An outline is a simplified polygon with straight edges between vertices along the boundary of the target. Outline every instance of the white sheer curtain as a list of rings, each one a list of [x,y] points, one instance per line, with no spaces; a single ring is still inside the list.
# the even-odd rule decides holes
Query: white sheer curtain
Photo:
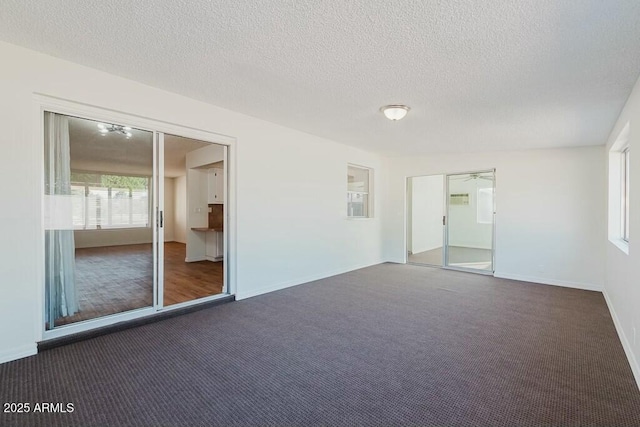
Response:
[[[67,117],[47,112],[45,116],[45,243],[46,318],[49,323],[48,329],[53,328],[55,319],[75,314],[78,310],[77,296],[75,282],[75,247],[71,211],[64,208],[71,201],[69,125]]]

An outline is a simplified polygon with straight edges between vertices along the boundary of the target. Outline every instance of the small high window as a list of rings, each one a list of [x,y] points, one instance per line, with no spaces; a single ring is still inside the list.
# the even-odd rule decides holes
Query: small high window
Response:
[[[353,218],[368,218],[372,217],[371,200],[371,177],[372,173],[371,169],[352,165],[348,165],[347,181],[348,185],[347,192],[347,216]]]

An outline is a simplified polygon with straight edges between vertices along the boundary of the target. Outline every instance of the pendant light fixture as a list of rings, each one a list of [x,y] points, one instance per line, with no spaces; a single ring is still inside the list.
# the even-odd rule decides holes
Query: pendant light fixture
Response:
[[[130,132],[132,127],[112,124],[98,123],[97,126],[100,133],[104,136],[109,133],[115,133],[124,135],[127,139],[129,139],[134,135]]]

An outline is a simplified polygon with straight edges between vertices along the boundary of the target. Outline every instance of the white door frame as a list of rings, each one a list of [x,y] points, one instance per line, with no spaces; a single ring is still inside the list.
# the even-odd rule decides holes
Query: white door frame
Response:
[[[154,141],[158,140],[154,147],[154,191],[153,222],[154,237],[153,241],[154,255],[154,307],[158,310],[164,307],[164,294],[164,169],[164,133],[158,132],[154,132]]]
[[[161,311],[166,311],[221,298],[236,294],[237,290],[236,235],[236,139],[226,135],[129,113],[107,109],[43,94],[33,94],[33,129],[37,130],[34,134],[34,154],[39,160],[40,165],[44,165],[44,112],[50,112],[104,122],[123,123],[141,130],[157,133],[166,133],[226,146],[227,166],[225,170],[227,177],[227,185],[225,189],[225,209],[224,276],[228,293],[164,307],[157,307],[162,296],[157,287],[162,273],[158,271],[154,280],[154,306],[129,311],[80,322],[45,331],[45,287],[44,214],[44,167],[40,168],[39,179],[41,220],[35,252],[40,261],[37,268],[36,275],[40,284],[37,299],[37,311],[36,336],[42,341],[152,315]],[[154,231],[154,241],[160,246],[162,232]],[[164,156],[163,149],[154,158],[155,168],[160,167],[158,157]],[[158,217],[158,210],[154,208],[154,225]],[[163,182],[155,186],[158,191],[165,186]],[[158,267],[158,259],[153,259]]]
[[[494,275],[496,266],[495,263],[496,221],[496,168],[491,169],[477,170],[464,172],[446,173],[435,173],[419,175],[405,176],[404,185],[405,204],[404,229],[404,263],[408,264],[428,266],[488,275]],[[458,175],[473,174],[476,173],[493,173],[493,193],[492,242],[491,256],[492,264],[492,271],[487,271],[461,267],[452,267],[448,266],[448,230],[449,224],[448,177]],[[443,235],[443,252],[442,265],[430,265],[426,264],[410,263],[408,259],[408,232],[409,210],[409,198],[412,197],[409,193],[409,179],[414,178],[424,177],[427,176],[443,176],[444,188],[444,197],[442,201],[444,214]]]

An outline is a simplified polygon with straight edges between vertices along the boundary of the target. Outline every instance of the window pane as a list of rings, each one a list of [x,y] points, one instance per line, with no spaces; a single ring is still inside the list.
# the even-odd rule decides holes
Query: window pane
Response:
[[[370,217],[370,199],[369,195],[371,191],[371,173],[370,169],[366,168],[349,165],[347,176],[348,189],[347,212],[347,217]]]
[[[368,217],[368,194],[360,193],[348,193],[348,216],[353,217]]]
[[[94,229],[99,229],[107,226],[108,194],[108,189],[101,187],[89,187],[88,202],[88,215],[87,228]]]
[[[369,192],[369,171],[368,169],[349,166],[348,171],[348,191],[364,192],[367,193]]]
[[[623,172],[622,183],[623,187],[622,196],[622,201],[623,205],[622,214],[623,215],[622,222],[623,229],[622,234],[624,240],[629,241],[629,205],[630,169],[629,171],[630,163],[630,150],[628,149],[623,152],[623,163],[622,168]]]
[[[477,222],[480,224],[493,224],[493,188],[478,188],[477,215]]]
[[[149,227],[149,177],[139,177],[78,173],[72,173],[72,179],[74,183],[72,187],[73,205],[73,223],[75,229],[91,229]]]
[[[72,205],[72,213],[73,229],[83,229],[85,226],[85,187],[77,185],[71,185]]]
[[[131,220],[130,224],[133,226],[145,227],[149,225],[149,202],[148,189],[132,189],[131,206]]]

